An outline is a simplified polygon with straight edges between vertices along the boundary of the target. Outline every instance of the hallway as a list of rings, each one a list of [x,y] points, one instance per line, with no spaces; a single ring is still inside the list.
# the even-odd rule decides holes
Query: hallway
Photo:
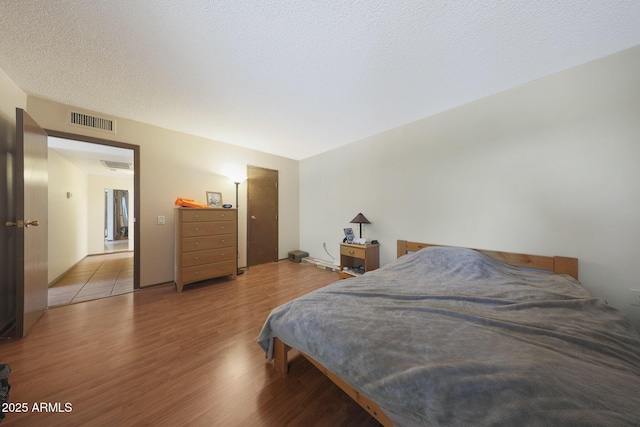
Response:
[[[53,307],[81,302],[127,293],[133,291],[133,252],[127,251],[85,257],[50,287],[48,293],[48,306]]]

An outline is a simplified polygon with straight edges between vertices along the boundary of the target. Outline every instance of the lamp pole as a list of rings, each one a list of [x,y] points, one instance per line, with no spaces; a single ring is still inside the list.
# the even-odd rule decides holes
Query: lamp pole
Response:
[[[239,195],[239,186],[240,182],[235,181],[234,183],[236,188],[236,206],[235,204],[236,210],[236,248],[237,250],[236,259],[237,275],[241,275],[245,272],[238,267],[239,259],[239,244],[238,227],[239,227],[238,223],[239,217],[238,219],[239,213],[238,202],[239,198],[238,193]]]
[[[239,190],[238,190],[240,182],[234,182],[236,189],[236,210],[238,207],[238,194]]]

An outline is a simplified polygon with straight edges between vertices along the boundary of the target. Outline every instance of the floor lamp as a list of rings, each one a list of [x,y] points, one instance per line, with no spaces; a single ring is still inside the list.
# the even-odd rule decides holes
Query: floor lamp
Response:
[[[236,244],[237,252],[236,256],[237,268],[237,275],[241,275],[245,272],[238,267],[239,259],[239,235],[238,231],[239,225],[238,226],[239,214],[238,202],[239,200],[239,187],[240,181],[234,180],[234,182],[236,190],[236,206],[235,204],[237,217],[236,220]]]

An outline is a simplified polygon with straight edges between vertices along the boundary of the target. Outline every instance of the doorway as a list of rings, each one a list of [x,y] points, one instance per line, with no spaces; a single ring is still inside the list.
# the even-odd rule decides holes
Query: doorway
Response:
[[[86,200],[84,217],[79,222],[87,235],[78,240],[88,243],[80,251],[81,256],[102,254],[117,252],[106,246],[106,226],[105,189],[126,191],[126,197],[122,197],[125,193],[115,193],[121,201],[115,203],[113,214],[116,218],[112,224],[114,242],[127,243],[120,250],[131,251],[133,260],[132,274],[133,290],[140,289],[140,224],[137,220],[140,216],[140,161],[139,146],[121,142],[51,130],[46,130],[49,137],[64,140],[81,145],[85,150],[74,154],[66,153],[66,158],[76,157],[71,162],[87,174],[102,175],[97,178],[91,178],[88,185],[87,195],[79,200]],[[128,162],[130,171],[115,178],[112,175],[121,171]],[[123,161],[113,153],[120,155],[125,152],[129,160]],[[68,221],[65,227],[79,227],[72,221]],[[66,198],[73,200],[76,196],[67,191]],[[87,172],[87,168],[97,167],[96,172]],[[63,193],[62,189],[58,188],[56,193]],[[55,274],[53,280],[59,275]],[[71,266],[66,265],[66,270]],[[108,177],[111,172],[112,178]]]
[[[247,263],[249,267],[270,262],[276,262],[278,258],[278,171],[254,166],[247,166],[247,243]]]

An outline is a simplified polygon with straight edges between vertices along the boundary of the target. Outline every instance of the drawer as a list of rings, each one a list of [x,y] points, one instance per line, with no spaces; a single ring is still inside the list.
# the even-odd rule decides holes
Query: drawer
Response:
[[[235,234],[225,234],[223,235],[196,237],[188,237],[182,238],[182,251],[185,252],[196,251],[229,247],[230,246],[235,247]]]
[[[235,273],[235,261],[225,261],[223,262],[215,263],[192,267],[184,268],[182,270],[182,282],[185,283],[193,282],[223,276],[231,275]]]
[[[182,236],[185,237],[202,236],[235,233],[234,222],[219,221],[217,222],[190,222],[182,224]]]
[[[189,252],[182,254],[182,267],[190,267],[224,261],[233,260],[235,255],[235,247],[226,247],[228,248],[206,250],[200,251]]]
[[[231,221],[235,219],[235,211],[228,210],[224,209],[195,209],[193,210],[184,210],[182,213],[182,218],[183,222],[217,221]]]
[[[365,259],[365,248],[361,248],[341,245],[340,250],[340,254],[343,255],[361,259]]]

